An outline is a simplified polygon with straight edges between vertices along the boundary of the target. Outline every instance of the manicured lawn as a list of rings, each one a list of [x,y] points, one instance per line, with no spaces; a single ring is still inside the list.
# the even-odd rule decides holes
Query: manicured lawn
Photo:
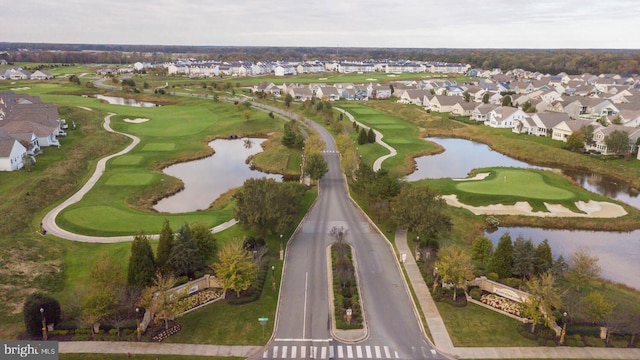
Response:
[[[448,304],[437,302],[436,305],[444,321],[454,346],[471,347],[504,346],[537,346],[536,342],[524,338],[517,333],[516,326],[520,323],[516,320],[477,305],[469,303],[467,306],[460,308],[454,307]]]
[[[353,115],[356,120],[379,131],[383,134],[383,141],[395,148],[399,154],[384,161],[382,167],[393,173],[400,174],[408,173],[412,163],[411,157],[434,151],[435,146],[421,139],[419,127],[389,113],[374,109],[362,104],[350,102],[341,102],[334,106],[344,109]],[[388,154],[387,150],[376,144],[358,145],[358,152],[366,162],[371,164],[379,157]]]
[[[574,194],[572,192],[552,186],[546,183],[542,174],[522,169],[497,169],[490,174],[492,175],[481,181],[470,181],[458,182],[456,188],[460,191],[476,194],[506,196],[524,196],[536,199],[561,200],[573,198]]]
[[[183,214],[165,214],[148,211],[136,204],[148,197],[169,192],[177,186],[177,180],[161,173],[160,168],[171,163],[208,155],[211,151],[206,142],[217,137],[227,137],[232,134],[247,135],[257,135],[278,132],[283,122],[271,120],[265,113],[255,110],[251,121],[244,120],[241,113],[233,104],[185,98],[181,104],[147,108],[139,108],[95,103],[95,99],[82,98],[96,106],[119,114],[112,118],[111,125],[114,129],[139,136],[142,142],[122,159],[116,158],[107,164],[107,170],[95,186],[82,200],[63,211],[58,218],[59,225],[70,231],[90,235],[130,235],[143,231],[148,234],[158,233],[164,220],[168,218],[172,223],[190,223],[198,221],[214,226],[232,218],[231,206]],[[143,123],[124,123],[123,118],[146,118],[151,120]],[[287,167],[288,157],[282,160],[282,168]]]

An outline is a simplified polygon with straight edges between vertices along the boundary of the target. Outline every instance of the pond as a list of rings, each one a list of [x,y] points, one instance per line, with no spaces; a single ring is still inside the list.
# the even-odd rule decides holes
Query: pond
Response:
[[[281,181],[283,176],[275,174],[268,174],[252,169],[250,165],[246,163],[247,158],[262,151],[261,143],[266,139],[248,138],[250,139],[235,139],[231,140],[221,139],[211,141],[209,145],[215,152],[212,156],[198,160],[172,165],[164,169],[164,173],[181,179],[184,183],[184,190],[161,200],[153,208],[159,212],[176,213],[189,212],[206,209],[222,194],[231,189],[239,187],[249,178],[261,178],[266,177]]]
[[[519,235],[532,240],[536,244],[547,238],[555,256],[562,254],[566,261],[570,259],[572,253],[579,248],[587,248],[592,255],[597,255],[602,269],[602,276],[607,279],[640,289],[640,230],[625,233],[611,232],[553,230],[522,227],[524,228],[501,228],[493,234],[485,234],[496,243],[500,236],[506,232],[510,233],[513,240]],[[487,145],[463,139],[437,138],[427,138],[426,140],[438,143],[445,148],[444,153],[416,158],[417,170],[406,178],[411,181],[427,178],[465,178],[471,170],[477,168],[503,166],[529,168],[542,168],[512,158],[492,150]],[[587,190],[616,199],[636,207],[640,207],[637,191],[629,186],[602,175],[585,172],[563,170],[563,173],[573,178]]]
[[[134,99],[123,98],[121,97],[116,97],[101,95],[95,95],[96,98],[103,100],[111,104],[116,105],[120,105],[136,107],[155,107],[160,105],[150,102],[138,101]]]

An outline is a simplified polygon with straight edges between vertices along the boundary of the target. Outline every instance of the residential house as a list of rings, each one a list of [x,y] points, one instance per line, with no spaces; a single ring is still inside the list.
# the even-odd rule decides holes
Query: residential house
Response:
[[[543,136],[552,136],[552,129],[561,122],[570,120],[569,116],[565,113],[546,112],[544,113],[536,113],[522,119],[516,120],[512,131],[516,133],[525,133],[530,135]]]
[[[27,149],[16,139],[7,132],[0,129],[0,171],[13,171],[21,169],[24,165],[23,159],[27,154]]]
[[[453,96],[435,95],[430,101],[430,105],[429,110],[443,113],[446,112],[451,112],[453,106],[460,102],[464,102],[463,97],[459,96]]]
[[[424,99],[426,95],[429,99],[433,96],[429,90],[408,89],[401,92],[399,97],[400,97],[399,102],[406,104],[414,104],[420,106],[424,106]]]
[[[316,92],[316,97],[320,98],[320,99],[332,101],[336,101],[340,99],[340,94],[336,88],[332,86],[321,86]]]
[[[22,69],[23,68],[17,67],[10,67],[12,68],[3,69],[0,73],[0,79],[7,80],[25,80],[30,79],[31,73]]]
[[[489,119],[489,116],[491,112],[495,109],[499,107],[498,105],[488,104],[483,104],[477,105],[476,103],[476,106],[472,112],[471,117],[471,119],[476,121],[477,122],[483,122],[483,123]]]
[[[576,119],[571,119],[569,120],[564,120],[559,123],[552,128],[552,139],[561,141],[565,142],[570,135],[586,126],[591,125],[595,128],[602,126],[598,123],[590,120]]]
[[[457,103],[451,107],[451,111],[450,113],[455,116],[471,116],[473,112],[477,105],[477,103],[469,102],[467,102],[463,100]]]
[[[495,128],[513,128],[518,120],[521,120],[528,116],[524,111],[518,108],[511,107],[505,106],[501,106],[496,108],[489,113],[488,119],[484,121],[484,125],[489,126]]]
[[[632,128],[620,125],[611,124],[611,125],[604,127],[600,127],[594,130],[593,138],[593,142],[587,145],[587,150],[593,150],[601,152],[603,154],[613,154],[608,149],[605,141],[608,135],[609,135],[615,131],[625,131],[629,136],[629,144],[627,150],[630,153],[637,151],[637,142],[640,137],[640,129],[636,128]]]
[[[389,86],[380,85],[376,85],[370,84],[367,88],[369,98],[379,100],[388,99],[390,98],[392,94],[391,89]]]
[[[53,75],[45,71],[41,70],[37,70],[31,74],[30,79],[35,80],[46,80],[53,79]]]
[[[313,92],[310,89],[306,88],[292,88],[289,92],[289,94],[293,97],[294,101],[303,101],[311,100],[314,96]]]

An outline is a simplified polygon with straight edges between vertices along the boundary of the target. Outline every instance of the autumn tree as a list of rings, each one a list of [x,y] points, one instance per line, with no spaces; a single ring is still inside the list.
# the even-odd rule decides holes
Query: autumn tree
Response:
[[[419,234],[423,234],[429,238],[435,238],[440,234],[449,232],[452,227],[452,222],[451,217],[447,211],[447,206],[445,201],[440,195],[438,191],[428,186],[420,185],[406,185],[401,188],[399,194],[391,201],[391,207],[393,211],[392,217],[396,224],[400,227]]]
[[[455,302],[456,298],[457,288],[465,288],[466,280],[470,280],[473,279],[474,273],[474,268],[471,262],[471,256],[462,248],[456,245],[451,245],[441,249],[438,253],[438,259],[435,264],[438,270],[438,275],[440,275],[443,283],[453,283],[455,287],[453,293],[453,299]]]
[[[151,285],[154,274],[155,266],[153,253],[148,236],[141,234],[135,236],[131,248],[131,254],[129,259],[128,272],[128,284],[135,287],[142,288]]]
[[[241,291],[248,289],[256,278],[258,270],[257,266],[252,260],[252,255],[242,247],[242,241],[235,239],[224,244],[221,248],[218,254],[218,261],[212,265],[218,279],[223,282],[223,291],[231,290],[236,292],[236,296],[239,297]]]
[[[152,285],[144,289],[139,301],[140,306],[155,314],[157,318],[164,321],[165,327],[165,331],[169,326],[169,320],[172,320],[186,310],[184,307],[179,306],[178,299],[186,295],[187,286],[182,293],[173,294],[169,291],[176,285],[177,279],[171,274],[167,275],[157,272],[154,277]]]
[[[582,288],[588,285],[591,280],[599,278],[601,270],[600,266],[598,264],[598,260],[597,256],[591,256],[586,249],[580,249],[572,254],[571,260],[568,271],[566,272],[565,277],[578,291]]]
[[[324,149],[325,145],[324,141],[322,140],[320,136],[314,133],[314,134],[309,135],[308,139],[306,140],[304,144],[304,148],[305,154],[309,154],[317,152],[321,152]]]
[[[612,313],[614,309],[614,305],[606,300],[604,296],[600,292],[596,291],[592,291],[584,297],[585,309],[585,314],[588,320],[595,324],[600,324]]]
[[[544,316],[546,326],[551,328],[555,323],[556,319],[554,315],[554,309],[561,309],[563,306],[563,301],[562,299],[565,292],[561,290],[556,281],[556,279],[549,271],[539,276],[532,277],[526,284],[530,297],[533,297],[532,302],[537,303],[539,308]]]

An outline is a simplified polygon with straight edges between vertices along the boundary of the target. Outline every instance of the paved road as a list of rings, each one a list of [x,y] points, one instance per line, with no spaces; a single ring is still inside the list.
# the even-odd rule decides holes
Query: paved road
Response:
[[[328,132],[317,124],[307,121],[320,135],[326,144],[324,156],[329,166],[329,171],[319,182],[319,197],[289,242],[287,249],[274,335],[264,352],[257,357],[266,358],[312,358],[348,357],[405,359],[444,358],[432,350],[425,337],[406,284],[401,274],[398,262],[389,243],[348,196],[345,179],[340,168],[340,158],[335,149],[335,142]],[[366,329],[355,334],[334,331],[330,318],[329,283],[327,272],[327,248],[334,240],[328,233],[335,227],[341,227],[347,230],[345,241],[354,247],[354,254],[366,319]]]

